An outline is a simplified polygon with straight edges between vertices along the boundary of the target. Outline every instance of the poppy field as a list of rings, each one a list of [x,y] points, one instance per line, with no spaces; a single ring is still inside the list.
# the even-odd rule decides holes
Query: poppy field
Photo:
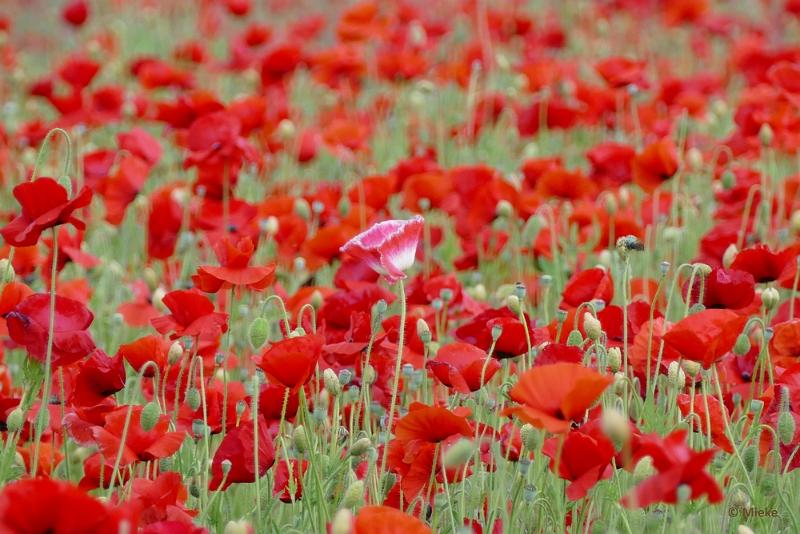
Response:
[[[5,0],[0,9],[0,534],[222,534],[800,533],[800,0],[661,0]]]

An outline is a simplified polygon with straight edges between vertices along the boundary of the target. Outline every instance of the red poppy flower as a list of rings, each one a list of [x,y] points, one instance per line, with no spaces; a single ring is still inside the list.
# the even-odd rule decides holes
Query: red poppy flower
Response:
[[[453,388],[460,393],[467,394],[478,390],[491,379],[500,367],[500,363],[496,360],[488,357],[485,351],[472,345],[456,342],[441,347],[437,353],[435,359],[428,361],[427,366],[441,383],[448,387]]]
[[[534,368],[521,375],[519,381],[510,391],[511,399],[520,405],[504,409],[502,415],[514,415],[538,428],[554,433],[563,433],[569,430],[571,422],[583,417],[585,413],[612,382],[614,377],[600,374],[579,364],[571,363],[557,363]]]
[[[35,245],[43,231],[49,228],[68,223],[80,230],[85,229],[85,224],[73,215],[75,211],[89,205],[92,195],[91,190],[85,187],[69,200],[67,189],[51,178],[43,177],[30,182],[25,182],[15,187],[13,193],[21,207],[21,214],[0,230],[3,237],[10,245],[17,247]]]
[[[149,335],[138,339],[130,343],[120,345],[118,351],[117,356],[124,359],[134,370],[138,372],[143,368],[146,363],[151,361],[155,363],[160,372],[164,372],[167,368],[170,343],[162,337],[155,335]],[[150,365],[143,375],[149,377],[154,376],[155,372]]]
[[[88,330],[94,318],[93,314],[80,302],[57,295],[55,299],[54,333],[52,351],[52,365],[58,367],[70,364],[86,356],[96,347]],[[25,347],[31,357],[41,362],[45,361],[48,341],[50,318],[50,294],[38,293],[29,296],[5,316],[9,334],[13,341]]]
[[[608,187],[617,187],[629,183],[632,179],[632,162],[636,155],[634,148],[628,145],[611,142],[604,142],[587,151],[586,156],[591,166],[590,178]]]
[[[670,330],[662,337],[665,345],[678,352],[685,358],[702,364],[704,368],[708,368],[716,361],[732,349],[737,337],[741,332],[748,318],[732,311],[723,309],[707,309],[691,315],[674,324]]]
[[[711,504],[722,501],[724,496],[714,477],[705,471],[705,467],[713,458],[716,452],[712,449],[696,452],[685,441],[687,430],[678,430],[664,438],[657,435],[642,436],[636,455],[637,460],[650,455],[657,473],[639,484],[622,499],[623,504],[630,508],[646,507],[654,503],[661,502],[672,504],[678,503],[678,488],[685,485],[691,489],[690,499],[694,500],[706,495]]]
[[[89,8],[86,0],[72,0],[65,4],[61,12],[62,19],[73,27],[80,27],[85,23],[89,15]]]
[[[128,529],[132,528],[130,519],[112,507],[94,498],[70,483],[43,478],[16,481],[6,486],[0,493],[0,531],[17,534],[40,534],[45,532],[99,534],[120,531],[125,522]]]
[[[183,483],[183,479],[180,473],[174,472],[165,472],[158,475],[155,479],[141,478],[134,479],[131,484],[131,493],[129,501],[133,507],[139,511],[138,515],[140,526],[152,525],[165,521],[170,521],[183,524],[191,524],[194,513],[185,508],[185,502],[189,494]]]
[[[124,442],[121,437],[125,431],[125,423],[130,406],[120,406],[105,416],[105,424],[101,427],[97,426],[92,429],[92,435],[102,453],[107,457],[116,459],[122,446],[121,466],[126,466],[134,462],[141,461],[146,462],[169,457],[178,451],[184,441],[186,434],[182,432],[169,432],[170,419],[169,415],[160,415],[152,429],[145,432],[141,424],[142,406],[134,405],[131,411],[131,415]]]
[[[749,272],[732,269],[714,268],[710,275],[706,277],[704,282],[696,278],[693,283],[691,304],[696,303],[700,296],[701,288],[703,284],[703,303],[706,308],[725,308],[733,310],[744,308],[752,304],[755,297],[755,282],[753,277]],[[688,291],[688,279],[684,288],[684,296]]]
[[[253,290],[262,291],[274,281],[275,265],[261,266],[248,266],[255,249],[253,242],[249,237],[242,237],[235,246],[228,236],[216,242],[214,248],[220,266],[202,266],[198,268],[198,273],[192,277],[195,284],[200,290],[210,293],[216,293],[222,289],[247,287]]]
[[[376,224],[369,229],[353,238],[340,248],[342,252],[363,260],[367,265],[393,283],[406,277],[404,271],[411,267],[415,260],[418,242],[424,223],[422,216],[416,216],[407,221],[395,220],[386,221]]]
[[[633,181],[646,192],[652,192],[664,182],[670,179],[678,171],[678,163],[675,145],[670,139],[664,138],[649,145],[633,159]]]
[[[203,295],[197,292],[189,290],[176,290],[166,294],[163,300],[164,305],[173,313],[171,314],[153,318],[151,322],[158,332],[165,334],[172,332],[171,338],[175,339],[185,336],[197,337],[204,335],[216,337],[227,330],[227,314],[216,312],[213,302]]]
[[[646,88],[648,84],[644,76],[645,62],[632,60],[624,57],[612,57],[601,61],[595,65],[597,71],[610,87],[615,88],[622,88],[631,85],[635,85],[641,88]]]
[[[111,358],[101,350],[94,350],[88,359],[82,362],[77,366],[77,370],[69,397],[69,404],[83,406],[94,406],[100,404],[105,399],[122,389],[125,384],[125,377],[124,359],[120,357]]]
[[[557,464],[560,478],[570,481],[566,489],[566,496],[571,500],[577,500],[585,497],[588,492],[597,482],[611,477],[613,470],[610,463],[615,454],[614,445],[603,433],[598,424],[589,423],[580,429],[568,432],[565,438],[559,437],[546,439],[542,448],[542,453],[550,458],[550,469],[554,472]],[[558,441],[564,439],[560,452]]]
[[[613,297],[614,291],[614,285],[610,273],[605,269],[601,267],[595,267],[575,273],[568,281],[563,292],[561,305],[561,309],[575,308],[584,303],[594,300],[600,300],[606,303],[610,303]]]
[[[395,438],[405,444],[406,448],[422,443],[436,444],[456,434],[468,437],[472,435],[471,429],[465,418],[454,413],[444,408],[415,404],[406,416],[398,420],[395,430]]]
[[[283,461],[277,462],[274,472],[274,482],[273,495],[285,503],[296,501],[302,498],[303,487],[302,482],[308,466],[308,460],[300,460],[292,458],[289,462]]]
[[[212,478],[208,485],[211,490],[223,490],[235,483],[251,483],[256,480],[255,467],[255,442],[254,425],[250,422],[243,422],[240,426],[233,428],[226,434],[214,455],[211,468]],[[264,419],[260,416],[258,428],[258,455],[259,479],[273,465],[275,458],[275,452],[273,442],[269,430],[269,426]],[[222,462],[228,460],[232,464],[226,478],[222,466]]]
[[[752,247],[741,250],[736,256],[729,268],[747,272],[752,275],[756,283],[769,282],[777,280],[781,277],[782,272],[789,266],[793,266],[791,263],[797,252],[789,248],[779,252],[773,252],[767,245],[759,244]]]
[[[261,354],[259,365],[273,383],[280,384],[288,388],[296,389],[308,382],[315,370],[324,342],[322,336],[314,334],[284,339],[273,344]]]
[[[528,347],[526,333],[526,326],[521,323],[518,316],[506,308],[496,310],[490,309],[480,313],[458,328],[455,333],[458,339],[484,350],[489,350],[492,345],[492,331],[495,326],[502,328],[502,333],[496,342],[493,357],[501,359],[506,358],[511,358],[527,353]],[[531,344],[535,345],[541,342],[541,336],[531,323],[526,314],[525,319],[527,323],[527,329],[531,338]]]
[[[241,122],[237,116],[227,111],[216,111],[202,116],[193,122],[187,133],[188,148],[190,153],[185,162],[186,167],[198,165],[228,165],[234,167],[240,164],[242,160],[255,161],[257,157],[256,150],[241,135]]]
[[[174,187],[165,187],[154,192],[151,196],[147,227],[147,249],[149,257],[155,259],[166,259],[173,255],[182,224],[183,218],[183,208],[176,198]]]
[[[431,534],[431,529],[420,520],[397,509],[387,506],[365,506],[360,509],[353,521],[351,534]]]

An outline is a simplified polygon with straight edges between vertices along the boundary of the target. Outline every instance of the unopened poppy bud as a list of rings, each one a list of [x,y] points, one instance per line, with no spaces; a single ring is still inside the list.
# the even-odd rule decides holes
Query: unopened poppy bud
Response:
[[[709,265],[704,263],[698,262],[693,265],[693,267],[701,277],[706,277],[712,273],[712,269]]]
[[[510,311],[516,314],[520,314],[521,307],[519,298],[515,295],[511,294],[506,299],[506,304]]]
[[[341,391],[341,384],[337,375],[331,368],[328,368],[323,371],[323,379],[325,388],[332,397],[335,397],[339,395]]]
[[[644,456],[642,459],[637,462],[634,468],[633,475],[635,480],[639,482],[654,475],[655,473],[655,469],[653,463],[652,457],[648,456]]]
[[[606,211],[609,215],[613,215],[617,212],[618,204],[616,198],[610,195],[605,197],[605,203],[604,201]]]
[[[13,266],[10,261],[6,258],[2,258],[0,261],[0,284],[4,284],[12,282],[15,278],[15,271]]]
[[[470,459],[474,451],[474,446],[471,440],[462,438],[450,447],[444,454],[442,461],[446,469],[455,467],[462,466]]]
[[[174,341],[171,345],[168,352],[168,360],[171,365],[177,363],[183,354],[184,350],[183,347],[179,341]]]
[[[731,505],[736,507],[745,508],[750,506],[750,500],[747,494],[743,491],[739,489],[735,489],[731,496],[730,501]]]
[[[199,390],[195,387],[189,387],[186,393],[185,400],[187,405],[191,410],[195,411],[199,408],[201,403],[201,399]]]
[[[721,176],[721,183],[724,189],[727,190],[731,189],[736,183],[736,177],[734,173],[730,169],[726,169]]]
[[[612,263],[612,253],[607,249],[603,249],[598,255],[598,265],[603,267],[607,270],[611,269]]]
[[[686,376],[684,371],[681,367],[677,360],[670,363],[668,369],[668,376],[669,384],[676,389],[681,390],[685,387],[686,383]]]
[[[365,385],[370,385],[374,383],[377,377],[376,371],[372,365],[368,364],[363,368],[362,381]]]
[[[342,506],[346,508],[352,508],[358,506],[363,503],[364,495],[364,482],[361,480],[357,480],[349,485],[345,491],[342,502]]]
[[[253,531],[252,526],[246,520],[242,519],[237,521],[228,521],[224,528],[223,534],[251,534]]]
[[[624,444],[629,440],[631,432],[627,417],[621,413],[618,409],[613,408],[609,408],[602,411],[601,424],[604,432],[611,440],[617,444]]]
[[[360,456],[364,454],[372,447],[372,443],[368,437],[362,437],[357,440],[351,447],[349,453],[352,456],[356,457]]]
[[[747,354],[751,349],[751,345],[750,338],[745,334],[743,333],[738,336],[734,345],[733,349],[733,353],[739,356],[743,356]]]
[[[342,508],[336,512],[332,520],[330,528],[330,534],[351,534],[353,525],[353,513],[347,508]]]
[[[195,419],[192,423],[192,431],[194,436],[198,437],[204,436],[207,426],[202,419]]]
[[[703,163],[703,156],[701,151],[697,147],[693,147],[688,150],[686,155],[689,166],[691,170],[697,171],[702,167]]]
[[[693,378],[697,376],[700,372],[702,368],[699,363],[691,360],[683,360],[682,365],[684,370],[688,376]]]
[[[153,401],[146,403],[142,410],[140,416],[140,424],[143,430],[147,432],[153,429],[158,421],[161,414],[160,409],[157,403]]]
[[[296,214],[305,220],[310,220],[312,212],[310,204],[303,198],[295,199],[294,210]]]
[[[780,300],[780,295],[777,289],[770,287],[763,290],[761,294],[761,299],[765,309],[769,311],[776,307]]]
[[[613,387],[615,393],[620,394],[624,392],[625,384],[626,379],[625,374],[619,371],[613,375],[614,380]]]
[[[777,428],[777,432],[781,442],[784,446],[790,446],[793,442],[796,429],[796,422],[791,412],[783,410],[778,417]]]
[[[309,449],[309,444],[308,437],[304,428],[302,424],[295,427],[292,437],[294,446],[299,453],[302,454],[306,453]]]
[[[754,534],[754,532],[752,529],[745,525],[738,525],[737,528],[737,534]]]
[[[745,467],[747,471],[752,472],[757,465],[758,457],[759,456],[757,447],[752,445],[747,447],[746,447],[742,454],[742,460]]]
[[[502,334],[503,330],[502,326],[498,324],[497,324],[492,327],[491,332],[491,336],[493,341],[497,341]]]
[[[268,338],[269,330],[269,323],[266,318],[258,316],[250,324],[248,328],[248,340],[253,350],[257,351],[262,347]]]
[[[680,238],[683,232],[681,228],[679,228],[672,226],[667,226],[663,232],[663,239],[669,243],[673,243],[677,242]]]
[[[476,300],[485,300],[487,297],[487,291],[484,285],[479,283],[472,287],[467,290],[469,295]]]
[[[294,137],[296,132],[296,128],[294,124],[291,120],[287,119],[282,119],[279,123],[277,127],[277,134],[280,139],[284,141],[288,141]]]
[[[733,262],[738,254],[739,250],[735,244],[730,244],[726,249],[723,254],[722,261],[724,268],[730,268],[730,266]]]
[[[497,203],[495,212],[498,217],[505,218],[511,218],[514,214],[514,209],[512,205],[509,201],[505,200],[501,200]]]
[[[774,132],[772,128],[768,123],[764,123],[761,127],[758,134],[759,140],[763,147],[767,147],[772,145],[774,138]]]
[[[163,303],[163,299],[166,294],[166,290],[162,287],[157,287],[153,292],[151,297],[151,301],[154,307],[160,308],[162,309],[166,309]]]
[[[25,420],[25,415],[23,411],[19,406],[9,413],[7,417],[6,424],[9,431],[13,432],[17,432],[21,430],[24,424]]]
[[[527,450],[532,451],[536,449],[536,437],[537,433],[535,427],[527,423],[522,426],[520,430],[521,438],[523,444]]]
[[[263,229],[265,234],[269,236],[273,236],[277,234],[279,230],[280,226],[279,220],[274,216],[268,216],[264,223]]]
[[[577,347],[583,345],[583,339],[582,335],[578,329],[574,329],[569,333],[567,341],[567,345]]]
[[[610,347],[607,353],[607,364],[610,371],[615,373],[621,369],[622,363],[622,356],[621,351],[619,347]]]
[[[319,310],[322,306],[324,302],[324,298],[322,294],[319,290],[314,290],[310,298],[310,303],[314,310]]]
[[[417,335],[424,344],[430,343],[432,336],[430,329],[427,323],[422,317],[417,320],[416,327]]]
[[[590,340],[595,341],[599,339],[602,333],[602,327],[600,321],[590,312],[584,312],[583,323],[584,330],[587,336]]]
[[[691,497],[692,491],[691,487],[687,484],[680,484],[677,489],[676,496],[677,494],[677,501],[680,503],[685,503],[689,501]]]

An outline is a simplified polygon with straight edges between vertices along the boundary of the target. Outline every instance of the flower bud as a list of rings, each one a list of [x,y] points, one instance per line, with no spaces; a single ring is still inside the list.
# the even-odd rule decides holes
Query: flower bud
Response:
[[[726,169],[721,176],[721,181],[722,187],[726,190],[728,190],[735,186],[736,182],[736,177],[734,173],[730,169]]]
[[[621,413],[618,409],[612,408],[606,408],[602,413],[601,424],[604,432],[611,440],[617,444],[625,444],[630,438],[630,426],[627,417]]]
[[[306,453],[309,449],[309,441],[303,425],[299,425],[295,427],[293,434],[293,443],[297,451],[301,454]]]
[[[791,412],[784,410],[782,410],[778,417],[777,428],[777,433],[780,440],[784,446],[790,446],[793,442],[796,429],[796,422]]]
[[[697,171],[702,167],[703,163],[703,156],[701,151],[697,147],[693,147],[688,150],[686,154],[687,158],[687,162],[691,170]]]
[[[760,142],[762,146],[767,147],[772,145],[774,138],[774,132],[772,128],[768,123],[763,123],[758,133],[758,137]]]
[[[520,431],[522,443],[527,450],[531,451],[535,450],[536,446],[536,438],[537,432],[535,428],[530,424],[526,423],[521,427]]]
[[[140,416],[140,424],[143,430],[147,432],[153,429],[158,421],[161,414],[159,406],[154,400],[146,404],[142,409]]]
[[[501,200],[497,203],[495,212],[498,217],[503,218],[511,218],[514,214],[514,209],[512,205],[509,201],[505,200]]]
[[[336,512],[332,520],[330,530],[330,534],[351,534],[353,522],[353,513],[347,508],[342,508]]]
[[[583,343],[583,338],[579,330],[574,329],[569,333],[567,341],[567,345],[571,346],[580,347]]]
[[[7,417],[6,425],[9,431],[13,432],[17,432],[21,430],[24,424],[25,420],[25,415],[23,410],[19,406],[11,411]]]
[[[734,345],[733,350],[734,354],[739,356],[743,356],[747,354],[751,349],[751,343],[749,337],[743,333],[738,336]]]
[[[620,370],[622,363],[622,356],[621,351],[619,347],[610,347],[607,353],[607,363],[608,367],[611,371],[615,373]]]
[[[371,364],[366,364],[363,370],[362,379],[362,383],[365,385],[369,385],[373,384],[376,380],[377,374],[374,368]]]
[[[602,327],[600,322],[592,313],[588,312],[584,312],[583,323],[584,330],[588,338],[593,341],[597,341],[600,337],[602,333]]]
[[[357,440],[351,447],[349,451],[349,455],[356,457],[360,456],[364,454],[372,447],[372,443],[368,437],[362,437]]]
[[[702,368],[700,363],[690,360],[682,360],[682,366],[684,370],[688,376],[693,378],[697,376],[700,372]]]
[[[683,369],[677,361],[673,361],[669,363],[668,372],[668,376],[669,384],[674,388],[679,390],[683,390],[686,384],[686,377],[685,373]]]
[[[364,495],[364,482],[361,480],[357,480],[349,485],[345,491],[342,503],[343,508],[352,508],[358,506],[363,503]]]
[[[187,390],[185,398],[186,403],[189,408],[194,411],[198,410],[201,404],[201,399],[199,390],[195,387],[192,386]]]
[[[752,529],[745,525],[738,525],[737,528],[737,534],[754,534],[754,532]]]
[[[237,521],[228,521],[224,528],[223,534],[252,534],[252,528],[250,524],[246,520],[242,519]]]
[[[470,459],[474,451],[474,446],[471,440],[462,438],[450,447],[444,454],[442,461],[446,469],[462,466]]]
[[[337,375],[331,368],[328,368],[323,371],[323,379],[325,388],[329,394],[333,397],[338,396],[341,392],[341,384]]]
[[[296,128],[293,122],[289,119],[282,119],[278,124],[276,133],[277,133],[280,140],[284,141],[288,141],[294,137],[296,132]]]
[[[765,309],[769,311],[775,308],[780,300],[780,295],[777,289],[770,287],[763,290],[761,294],[761,299]]]
[[[269,323],[266,318],[258,316],[250,324],[248,328],[248,340],[253,350],[257,351],[262,347],[268,338],[269,330]]]
[[[731,263],[732,264],[739,252],[739,251],[736,245],[732,243],[726,249],[723,254],[722,261],[724,268],[730,268]]]
[[[746,447],[742,454],[742,460],[745,467],[747,471],[752,472],[756,468],[758,460],[758,450],[756,446],[751,445],[751,446]]]
[[[493,326],[491,330],[491,334],[492,340],[496,342],[502,334],[503,330],[502,326],[498,324],[497,324]]]
[[[0,259],[0,284],[4,284],[12,282],[15,278],[15,270],[12,264],[7,257]]]
[[[202,419],[195,419],[192,423],[192,432],[195,437],[200,437],[204,436],[208,427]]]
[[[510,311],[511,311],[515,314],[519,314],[521,309],[520,299],[516,295],[512,294],[506,298],[506,304]]]
[[[637,462],[634,468],[633,475],[635,480],[639,482],[654,475],[655,473],[655,469],[653,463],[652,457],[648,456],[644,456],[642,459]]]
[[[299,198],[295,200],[294,209],[295,213],[303,219],[307,221],[311,219],[311,206],[305,199]]]
[[[184,350],[183,347],[179,341],[174,341],[171,345],[168,352],[168,360],[170,364],[174,364],[178,362],[183,354]]]
[[[432,336],[430,329],[427,323],[423,318],[418,318],[416,325],[416,329],[418,336],[424,345],[430,343]]]

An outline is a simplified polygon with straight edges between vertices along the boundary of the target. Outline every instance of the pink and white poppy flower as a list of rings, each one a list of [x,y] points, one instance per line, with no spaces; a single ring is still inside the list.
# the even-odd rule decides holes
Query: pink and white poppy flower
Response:
[[[390,220],[378,223],[354,237],[343,246],[340,251],[362,260],[371,268],[383,276],[392,284],[407,277],[404,272],[413,265],[420,236],[424,222],[423,216],[417,215],[409,220]]]

